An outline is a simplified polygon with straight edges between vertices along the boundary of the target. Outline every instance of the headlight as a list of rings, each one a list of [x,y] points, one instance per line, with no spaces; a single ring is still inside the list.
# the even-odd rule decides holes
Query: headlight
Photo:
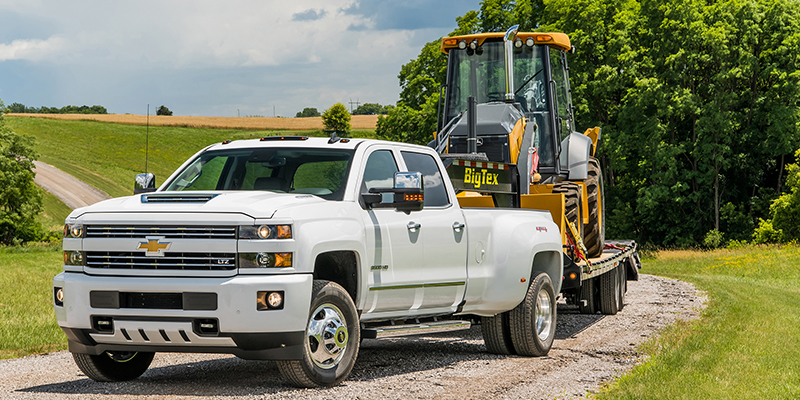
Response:
[[[84,265],[84,257],[82,252],[78,251],[64,251],[64,265],[75,265],[80,266]]]
[[[84,235],[84,230],[82,224],[66,224],[64,228],[64,238],[82,238]]]
[[[292,267],[292,253],[272,253],[261,252],[257,253],[239,253],[239,268],[279,268]]]
[[[258,225],[256,226],[240,226],[238,237],[240,239],[292,239],[292,232],[291,225]]]

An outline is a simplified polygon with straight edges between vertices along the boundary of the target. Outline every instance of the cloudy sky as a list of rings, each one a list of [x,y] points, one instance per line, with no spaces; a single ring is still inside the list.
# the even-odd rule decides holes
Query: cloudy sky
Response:
[[[111,113],[145,114],[148,102],[151,112],[162,103],[178,115],[221,116],[253,115],[274,116],[293,116],[305,107],[328,108],[332,103],[355,101],[394,105],[399,93],[398,73],[402,64],[417,56],[423,44],[449,33],[456,27],[455,18],[479,7],[479,0],[247,0],[137,1],[77,0],[66,1],[0,0],[0,99],[7,104],[18,102],[27,106],[102,105]]]

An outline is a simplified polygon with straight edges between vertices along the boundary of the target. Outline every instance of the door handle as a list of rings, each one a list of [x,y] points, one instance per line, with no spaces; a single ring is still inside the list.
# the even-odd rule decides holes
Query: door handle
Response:
[[[407,226],[408,230],[413,231],[417,230],[421,228],[421,224],[420,223],[416,223],[412,221],[410,222],[409,222]]]
[[[455,231],[459,231],[463,229],[465,227],[465,223],[455,222],[454,223],[452,226],[452,227]]]

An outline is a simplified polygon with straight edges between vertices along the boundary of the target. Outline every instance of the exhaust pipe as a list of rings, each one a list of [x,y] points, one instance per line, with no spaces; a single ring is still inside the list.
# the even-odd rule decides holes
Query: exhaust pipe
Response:
[[[514,25],[507,30],[504,36],[505,63],[506,87],[505,100],[508,102],[512,102],[515,100],[513,78],[513,60],[514,38],[519,29],[519,25]]]

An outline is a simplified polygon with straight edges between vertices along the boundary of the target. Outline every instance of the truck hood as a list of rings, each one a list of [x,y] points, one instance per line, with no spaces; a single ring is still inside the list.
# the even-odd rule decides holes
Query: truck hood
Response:
[[[93,205],[77,209],[71,213],[70,218],[77,218],[85,214],[106,213],[211,213],[221,214],[240,213],[253,218],[271,218],[277,210],[327,201],[314,195],[277,193],[265,191],[204,191],[202,192],[156,192],[112,199],[100,202]]]

